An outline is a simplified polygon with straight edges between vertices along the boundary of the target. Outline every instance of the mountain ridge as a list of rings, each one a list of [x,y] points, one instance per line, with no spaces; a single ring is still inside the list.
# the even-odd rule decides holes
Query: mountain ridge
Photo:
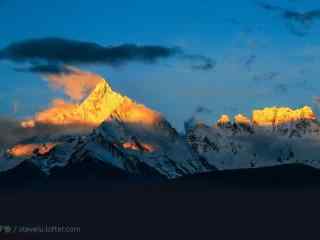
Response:
[[[83,136],[76,136],[65,141],[63,140],[45,152],[41,149],[47,149],[42,145],[18,145],[7,153],[16,152],[26,152],[31,153],[25,160],[32,162],[48,175],[53,167],[65,167],[71,162],[80,162],[86,159],[96,159],[135,174],[143,174],[149,168],[161,175],[171,178],[184,175],[191,174],[201,171],[210,171],[216,169],[197,155],[179,134],[171,125],[160,113],[134,101],[127,97],[113,91],[109,84],[104,80],[102,80],[84,101],[62,117],[57,114],[51,117],[49,113],[47,119],[43,118],[38,123],[36,118],[35,124],[46,122],[59,125],[64,123],[77,122],[82,122],[94,124],[97,126],[91,134]],[[24,151],[24,147],[35,147],[33,150],[28,148]]]
[[[218,122],[211,127],[200,123],[193,119],[186,123],[186,135],[180,135],[161,114],[113,90],[106,80],[101,78],[95,88],[82,103],[64,108],[64,102],[52,109],[42,112],[35,117],[34,124],[26,124],[26,127],[31,128],[38,124],[46,123],[67,126],[71,123],[80,123],[91,124],[93,131],[89,134],[64,136],[46,143],[35,144],[31,142],[15,146],[7,151],[6,156],[2,158],[2,171],[13,168],[25,161],[33,163],[46,174],[50,176],[52,169],[59,167],[63,168],[71,164],[81,163],[87,159],[94,159],[103,163],[108,164],[132,174],[143,174],[150,172],[164,176],[170,179],[217,170],[244,168],[254,168],[293,163],[302,163],[316,167],[320,167],[320,161],[317,157],[317,144],[315,140],[320,134],[320,126],[312,109],[306,106],[300,109],[280,108],[273,107],[254,111],[251,119],[241,114],[236,115],[232,123],[228,115],[222,115]],[[303,156],[302,146],[310,150],[307,154],[313,154],[311,158]],[[15,155],[12,153],[29,153],[24,156]],[[61,108],[63,109],[60,115],[54,113]]]

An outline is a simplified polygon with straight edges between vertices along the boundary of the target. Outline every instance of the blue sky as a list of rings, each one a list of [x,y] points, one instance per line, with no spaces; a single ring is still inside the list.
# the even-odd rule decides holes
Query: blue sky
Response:
[[[276,105],[296,107],[307,104],[316,108],[313,98],[319,95],[320,87],[318,82],[319,70],[320,39],[319,35],[320,19],[316,18],[307,30],[297,22],[291,22],[276,11],[268,11],[260,7],[256,1],[246,0],[235,1],[231,0],[219,1],[210,0],[194,1],[152,1],[142,0],[138,1],[68,0],[45,1],[41,0],[20,1],[16,0],[0,0],[0,50],[12,43],[37,38],[55,37],[95,43],[105,46],[129,43],[144,45],[178,46],[188,53],[207,56],[215,60],[217,64],[215,68],[209,71],[196,71],[187,67],[186,62],[169,59],[164,59],[154,64],[147,64],[135,62],[116,68],[107,65],[81,64],[76,67],[102,74],[115,89],[163,113],[178,129],[182,128],[184,120],[190,117],[199,105],[212,110],[201,117],[212,123],[223,113],[234,115],[240,112],[250,115],[252,109]],[[49,88],[47,84],[38,74],[14,71],[20,64],[3,59],[0,63],[0,89],[0,116],[28,117],[48,106],[53,98],[64,97],[62,93]],[[261,2],[297,12],[311,11],[320,8],[320,4],[310,0],[301,1],[297,0],[266,0]],[[302,31],[304,36],[297,36],[291,29],[292,23],[295,30]]]

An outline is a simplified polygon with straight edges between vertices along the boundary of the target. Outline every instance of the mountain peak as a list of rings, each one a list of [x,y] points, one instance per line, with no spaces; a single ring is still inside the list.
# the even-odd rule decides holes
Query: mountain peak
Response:
[[[255,125],[260,126],[268,126],[279,125],[288,123],[295,122],[302,120],[316,120],[316,116],[312,109],[308,106],[304,106],[304,107],[296,109],[292,109],[287,107],[276,107],[266,108],[259,110],[254,110],[252,116],[252,120]]]
[[[93,97],[94,96],[103,96],[106,92],[111,91],[112,91],[112,89],[108,82],[104,79],[100,79],[102,80],[96,85],[94,89],[89,95],[83,102],[87,101],[88,99]]]
[[[269,107],[261,109],[253,110],[251,119],[242,114],[237,114],[239,115],[234,116],[234,123],[242,125],[251,125],[268,127],[269,126],[277,126],[289,123],[296,122],[303,120],[313,121],[317,119],[316,115],[313,111],[311,107],[307,106],[301,107],[303,108],[292,109],[288,107]],[[230,119],[228,115],[222,115],[219,119],[217,123],[218,126],[226,125],[230,123]]]
[[[101,81],[97,84],[95,88],[85,100],[81,104],[77,104],[67,103],[62,100],[54,100],[50,108],[41,112],[37,113],[34,119],[22,122],[22,127],[33,127],[37,124],[63,125],[76,124],[83,124],[95,126],[99,125],[110,116],[113,111],[118,107],[126,100],[128,100],[128,98],[112,90],[111,86],[109,85],[107,81],[102,78],[101,77]]]
[[[222,114],[217,123],[219,126],[222,125],[229,124],[230,122],[230,117],[229,116],[224,114],[223,116]]]
[[[239,124],[240,125],[251,125],[251,120],[249,118],[242,114],[239,114],[234,117],[235,123]]]
[[[112,112],[116,110],[125,100],[129,100],[128,98],[112,90],[111,86],[107,82],[104,78],[96,87],[92,92],[79,106],[78,111],[82,117],[85,122],[89,122],[98,125],[100,124],[110,116]]]

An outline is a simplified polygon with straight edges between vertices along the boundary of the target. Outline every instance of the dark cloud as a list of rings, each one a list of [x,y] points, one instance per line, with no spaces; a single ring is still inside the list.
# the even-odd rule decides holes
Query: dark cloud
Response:
[[[191,69],[196,70],[207,71],[211,70],[215,68],[217,64],[216,61],[208,57],[196,54],[190,55],[192,54],[187,54],[183,53],[179,55],[179,59],[180,58],[183,60],[190,62],[191,65]]]
[[[284,13],[283,13],[285,18],[291,20],[299,22],[303,24],[307,24],[312,22],[315,20],[320,18],[320,10],[312,10],[314,11],[310,11],[303,13],[301,13],[293,11],[284,11]]]
[[[257,2],[257,5],[266,10],[280,14],[282,18],[286,20],[286,25],[290,30],[292,33],[298,36],[304,36],[310,29],[312,25],[316,20],[320,20],[320,9],[313,10],[304,12],[295,11],[280,7],[265,3],[261,2]]]
[[[74,64],[104,64],[116,67],[131,62],[154,63],[161,59],[177,58],[178,59],[189,59],[193,63],[191,68],[201,70],[209,70],[213,68],[215,63],[211,58],[199,55],[194,55],[186,54],[180,47],[169,47],[157,45],[147,45],[125,44],[114,46],[103,46],[95,43],[64,39],[60,38],[44,38],[40,39],[32,39],[11,44],[0,51],[0,59],[9,60],[16,62],[43,63],[49,63]],[[33,72],[49,71],[61,70],[59,69],[53,69],[52,66],[45,66],[34,65],[29,70]]]
[[[258,2],[258,5],[264,9],[267,10],[281,13],[284,18],[304,24],[306,24],[312,22],[317,19],[320,19],[320,9],[318,10],[314,10],[303,12],[294,11],[280,7],[272,5],[266,3]]]
[[[185,55],[182,57],[192,62],[191,68],[195,70],[199,70],[206,71],[211,70],[215,68],[217,63],[216,62],[216,61],[208,57],[203,56],[199,55]]]
[[[24,68],[15,68],[16,71],[27,72],[45,74],[69,74],[73,73],[72,69],[67,67],[63,65],[55,64],[37,64]]]
[[[45,38],[41,39],[33,39],[11,44],[0,51],[0,58],[16,61],[35,61],[39,60],[60,62],[74,64],[88,64],[103,63],[112,65],[116,65],[131,61],[153,62],[161,58],[168,58],[178,54],[182,51],[177,48],[170,48],[156,45],[140,46],[133,44],[125,44],[117,46],[103,46],[95,43],[78,41],[59,38]]]
[[[198,70],[206,71],[214,69],[216,65],[216,63],[212,61],[207,61],[209,62],[204,62],[206,63],[190,66],[193,68],[191,69]]]

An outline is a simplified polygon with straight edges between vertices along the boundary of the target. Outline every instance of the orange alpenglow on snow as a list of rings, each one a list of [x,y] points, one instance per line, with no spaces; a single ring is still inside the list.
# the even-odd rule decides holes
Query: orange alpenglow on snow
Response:
[[[40,155],[44,155],[50,152],[57,144],[55,143],[47,143],[43,144],[20,144],[15,146],[7,151],[8,154],[14,157],[30,157],[34,154],[36,153]]]
[[[316,120],[316,116],[312,109],[307,106],[302,107],[304,108],[297,109],[293,109],[286,107],[279,107],[265,108],[261,110],[254,110],[252,115],[253,123],[258,126],[268,126],[279,125],[283,124],[297,121],[302,120]]]
[[[21,127],[24,128],[34,128],[35,126],[35,121],[33,120],[28,120],[21,122]]]
[[[128,149],[134,150],[137,151],[141,150],[147,152],[154,152],[155,150],[153,146],[149,144],[139,144],[142,146],[138,146],[136,143],[132,142],[127,142],[122,144],[123,148]]]
[[[89,125],[94,127],[99,125],[110,116],[112,112],[124,102],[128,98],[118,93],[113,91],[106,81],[102,78],[100,76],[96,75],[100,80],[90,95],[80,104],[74,104],[68,103],[63,100],[57,99],[52,102],[52,107],[44,111],[37,113],[34,119],[23,121],[21,124],[22,127],[27,128],[31,128],[38,124],[60,125],[79,124]],[[90,76],[92,79],[92,74]]]
[[[158,113],[142,105],[137,103],[125,96],[112,90],[109,84],[100,76],[89,73],[80,74],[78,70],[77,74],[85,78],[90,78],[90,82],[98,82],[95,88],[83,102],[79,104],[73,104],[57,99],[52,102],[52,107],[37,114],[33,119],[22,122],[21,126],[25,128],[30,128],[34,127],[38,124],[61,125],[81,124],[96,127],[109,118],[113,112],[114,117],[119,116],[127,122],[136,123],[141,123],[146,125],[150,125],[160,121],[162,116]]]
[[[241,114],[239,114],[234,117],[235,123],[242,125],[251,125],[251,120],[245,116]]]
[[[217,123],[218,125],[222,125],[230,123],[230,119],[228,115],[222,115],[219,119]]]
[[[120,119],[124,120],[128,123],[147,125],[152,125],[161,121],[162,118],[160,113],[159,113],[148,108],[141,104],[138,104],[133,101],[129,99],[127,99],[122,103],[124,104],[120,105],[112,115],[110,119],[108,120],[116,119]]]
[[[77,113],[76,115],[77,106],[73,104],[70,104],[63,101],[65,100],[55,99],[52,103],[52,107],[48,109],[37,114],[33,120],[29,120],[22,122],[22,126],[25,127],[33,127],[38,123],[44,124],[59,125],[64,125],[76,123],[81,122],[81,119]]]

